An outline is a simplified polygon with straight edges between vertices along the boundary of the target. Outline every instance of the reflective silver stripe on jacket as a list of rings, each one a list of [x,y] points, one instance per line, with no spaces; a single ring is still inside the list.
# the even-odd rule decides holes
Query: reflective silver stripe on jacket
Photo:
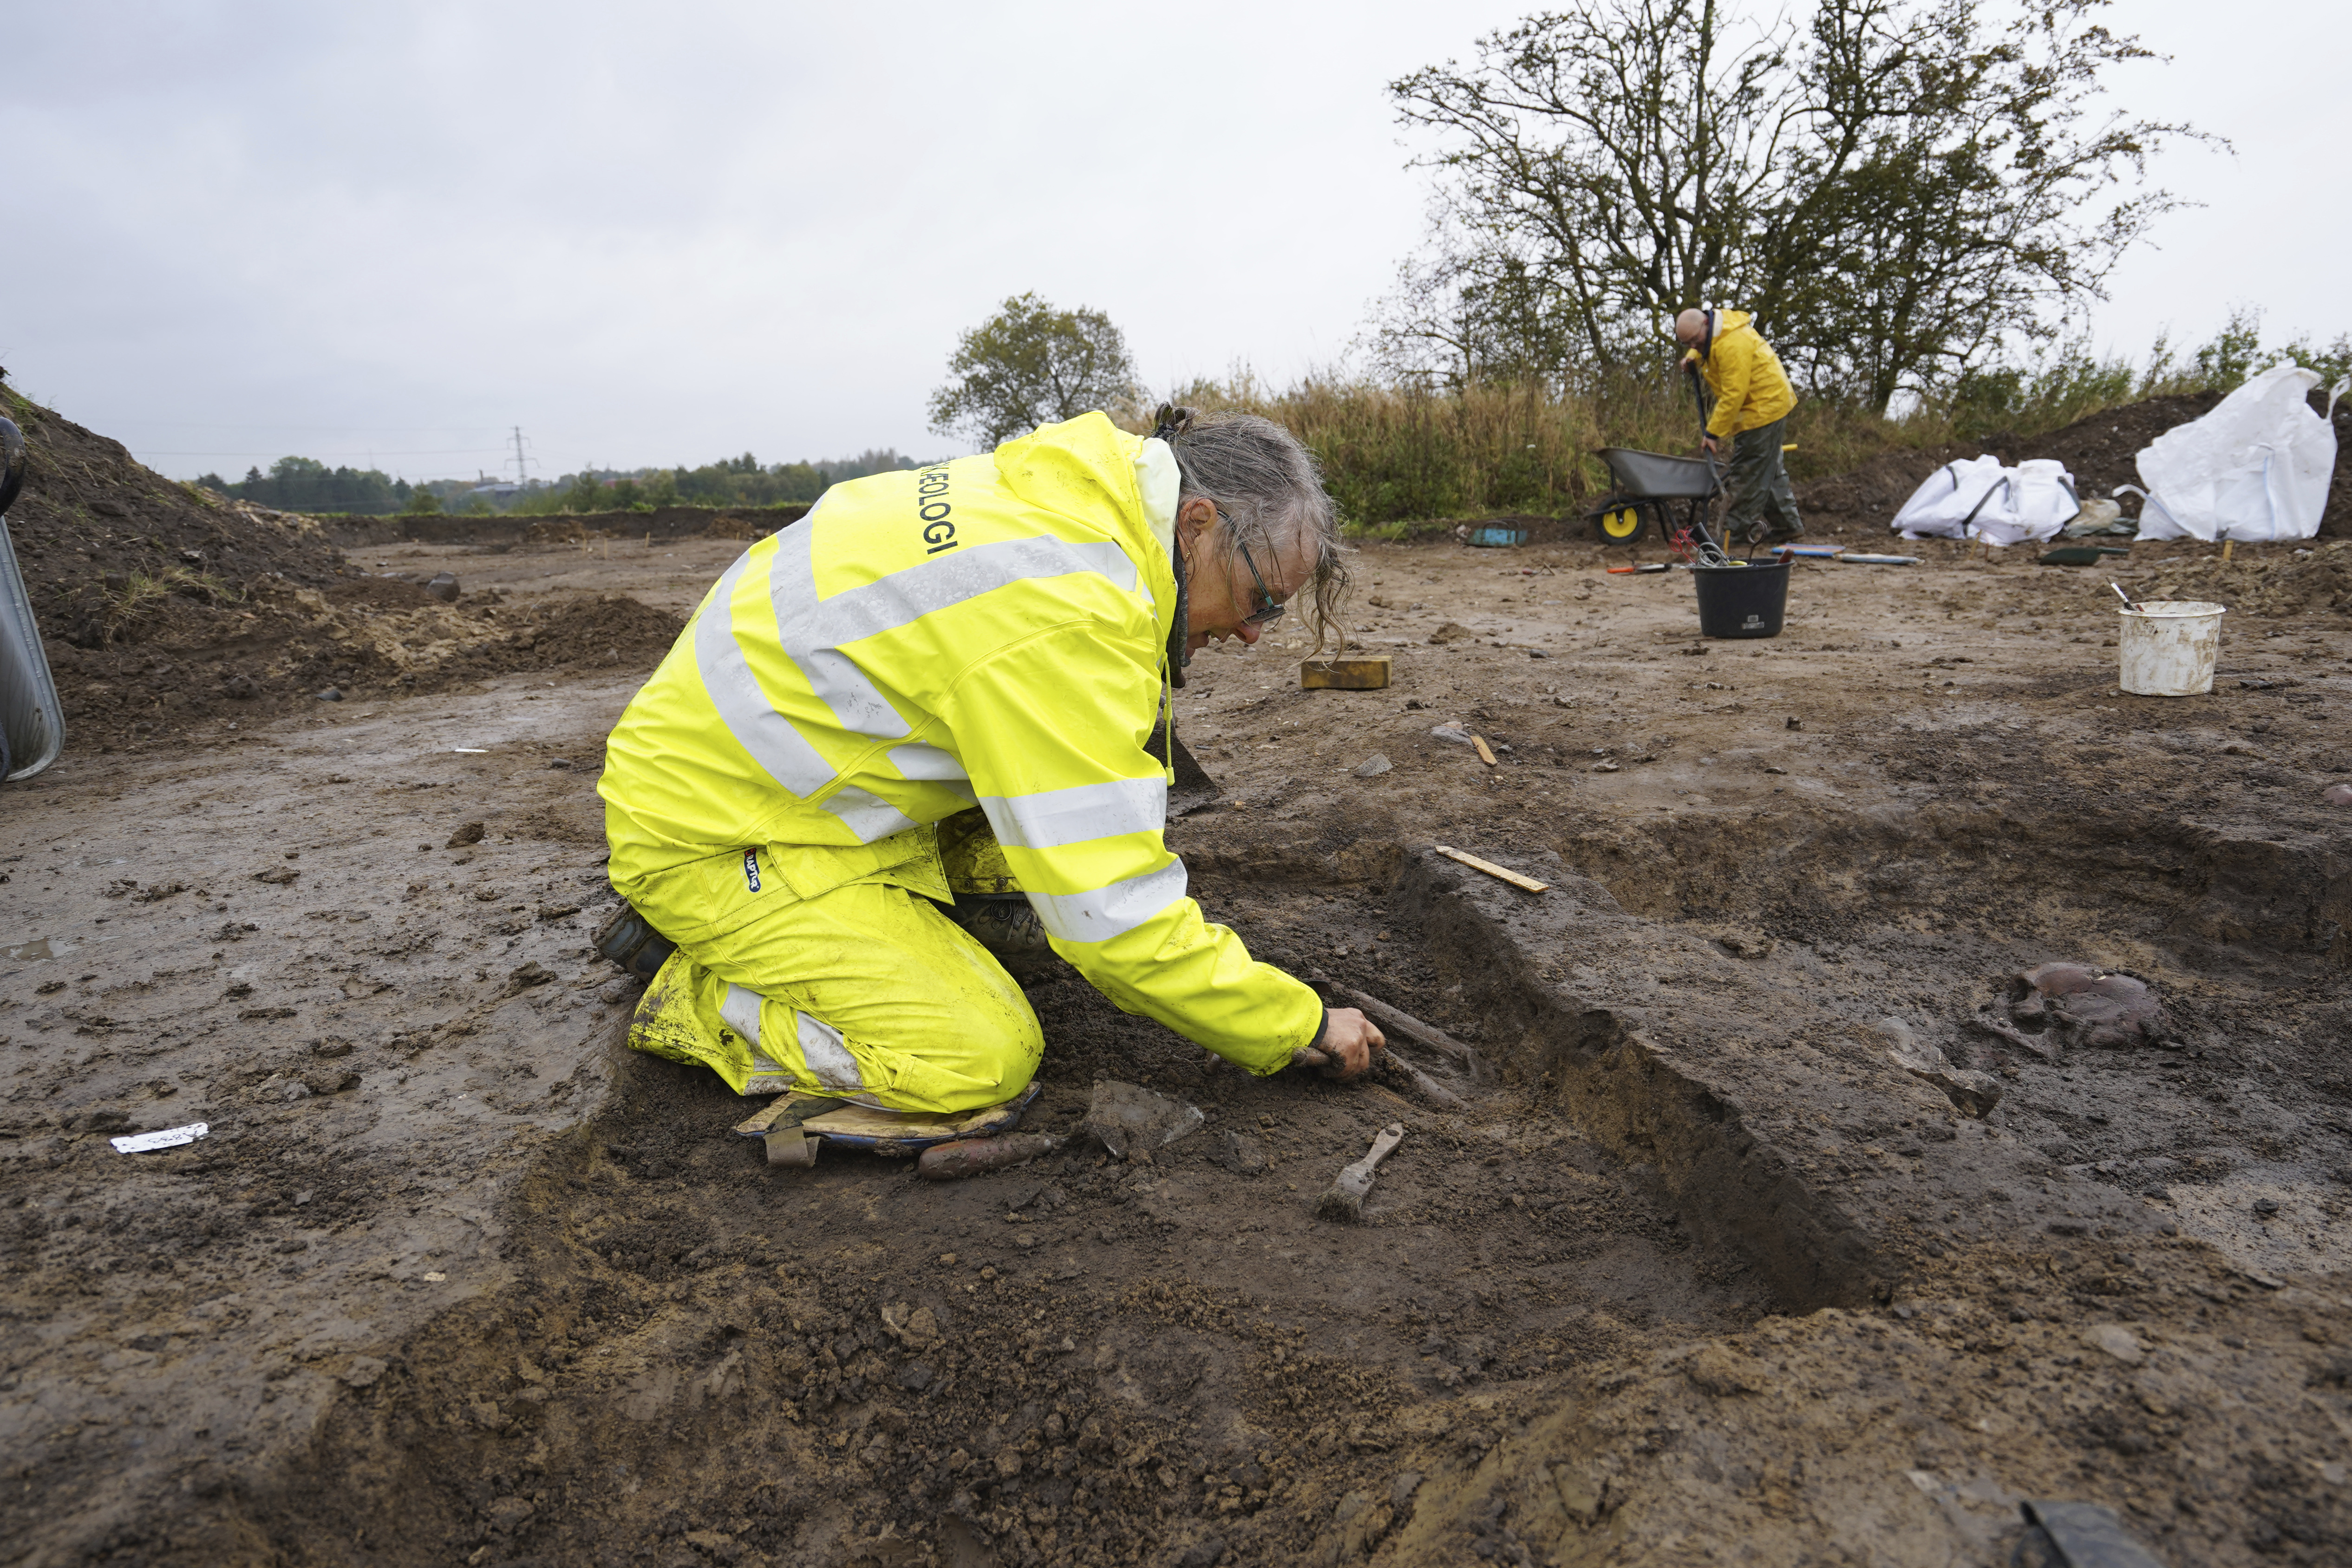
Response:
[[[1025,580],[1085,573],[1100,575],[1127,592],[1139,589],[1135,564],[1118,545],[1107,542],[1072,542],[1049,536],[996,542],[915,564],[867,584],[821,600],[815,591],[813,560],[816,511],[779,536],[768,570],[780,647],[845,732],[886,740],[906,737],[911,727],[841,646],[893,630],[980,595]],[[694,632],[698,674],[730,733],[779,785],[806,800],[832,784],[837,772],[802,731],[771,705],[735,637],[733,592],[752,560],[748,551],[721,578]],[[914,826],[913,820],[871,791],[846,785],[822,803],[864,843]],[[951,752],[918,742],[888,753],[905,777],[949,784],[968,784],[968,775]]]
[[[1001,846],[1041,849],[1141,831],[1162,832],[1166,822],[1167,785],[1163,775],[1118,780],[1014,796],[981,797],[981,801]]]
[[[1096,942],[1113,939],[1155,917],[1186,894],[1189,877],[1180,858],[1160,869],[1110,884],[1103,889],[1073,894],[1027,893],[1028,900],[1050,935],[1066,942]]]
[[[764,999],[761,993],[730,983],[719,1009],[722,1020],[744,1038],[750,1047],[752,1058],[751,1070],[755,1079],[764,1079],[783,1073],[786,1069],[765,1051],[761,1044],[761,1013]]]
[[[779,784],[803,799],[816,794],[832,782],[835,770],[783,715],[776,711],[760,689],[733,635],[731,596],[751,560],[748,552],[723,574],[694,626],[697,669],[714,707],[735,740]]]
[[[856,1062],[846,1048],[840,1032],[805,1012],[796,1012],[798,1043],[808,1071],[824,1088],[845,1092],[856,1091],[864,1087]]]
[[[893,765],[908,780],[942,784],[967,801],[978,803],[961,760],[943,748],[925,742],[893,748],[887,754]]]
[[[1108,542],[1076,543],[1050,536],[994,542],[921,562],[866,584],[820,600],[814,584],[813,518],[781,535],[769,570],[782,648],[845,731],[878,739],[898,739],[911,732],[907,722],[850,656],[841,651],[842,646],[889,632],[981,595],[1020,582],[1082,573],[1097,574],[1130,592],[1139,581],[1133,563],[1118,546]]]

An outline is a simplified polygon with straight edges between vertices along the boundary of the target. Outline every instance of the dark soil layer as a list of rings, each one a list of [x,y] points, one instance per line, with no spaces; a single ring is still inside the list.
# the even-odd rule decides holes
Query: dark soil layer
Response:
[[[1074,1134],[1096,1079],[1142,1080],[1203,1108],[1207,1124],[1151,1160],[1120,1164],[1080,1142],[1026,1168],[957,1184],[918,1182],[908,1163],[829,1152],[813,1173],[767,1170],[759,1142],[723,1135],[743,1105],[706,1073],[636,1061],[619,1109],[534,1186],[521,1289],[438,1325],[396,1371],[336,1416],[320,1458],[367,1562],[543,1561],[951,1561],[957,1537],[987,1541],[995,1562],[1161,1563],[1214,1541],[1236,1562],[1296,1562],[1316,1543],[1320,1511],[1296,1506],[1337,1468],[1377,1475],[1384,1497],[1409,1446],[1496,1440],[1475,1410],[1432,1405],[1613,1356],[1637,1331],[1724,1332],[1764,1310],[1611,1159],[1517,1096],[1466,1120],[1297,1075],[1255,1080],[1154,1026],[1122,1016],[1072,976],[1033,990],[1047,1035],[1045,1098],[1028,1125]],[[1244,900],[1247,925],[1342,934],[1387,917],[1362,889]],[[1362,1226],[1316,1219],[1318,1194],[1390,1119],[1411,1129],[1381,1175]],[[308,1499],[271,1531],[289,1563],[335,1560],[307,1542]]]

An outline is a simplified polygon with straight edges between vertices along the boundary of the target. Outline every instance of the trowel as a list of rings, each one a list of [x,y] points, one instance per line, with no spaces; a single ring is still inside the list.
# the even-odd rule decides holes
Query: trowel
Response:
[[[1168,816],[1172,819],[1209,807],[1222,797],[1222,791],[1172,731],[1169,716],[1164,716],[1147,744],[1147,752],[1165,765],[1171,765],[1174,776],[1168,802]]]

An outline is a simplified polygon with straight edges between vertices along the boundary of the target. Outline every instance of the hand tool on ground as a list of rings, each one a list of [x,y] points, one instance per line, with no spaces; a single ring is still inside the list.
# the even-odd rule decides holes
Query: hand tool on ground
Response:
[[[2128,557],[2130,552],[2123,547],[2079,545],[2067,545],[2048,550],[2037,557],[2037,564],[2074,565],[2095,565],[2109,556]]]
[[[1167,719],[1163,715],[1145,747],[1148,753],[1171,768],[1174,776],[1168,801],[1167,815],[1171,820],[1213,805],[1222,796],[1222,788],[1210,776],[1173,731]]]
[[[1035,1133],[962,1141],[937,1145],[923,1152],[917,1162],[918,1175],[928,1180],[953,1180],[1017,1166],[1062,1148],[1065,1140],[1049,1134]]]
[[[1405,1132],[1402,1123],[1391,1123],[1376,1136],[1366,1156],[1343,1169],[1318,1202],[1317,1214],[1321,1218],[1348,1222],[1360,1221],[1363,1203],[1371,1187],[1378,1166],[1401,1142]]]

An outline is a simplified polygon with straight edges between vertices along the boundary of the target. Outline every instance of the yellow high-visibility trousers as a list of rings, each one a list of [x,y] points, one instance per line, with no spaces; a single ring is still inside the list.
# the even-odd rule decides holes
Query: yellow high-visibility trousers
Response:
[[[962,1112],[1003,1102],[1027,1087],[1043,1052],[1041,1027],[1023,992],[995,958],[926,899],[887,879],[887,873],[801,900],[776,887],[758,919],[679,948],[661,968],[642,999],[630,1030],[629,1046],[667,1058],[709,1067],[740,1095],[794,1089],[844,1097],[893,1110]],[[640,913],[662,930],[662,877],[632,898]],[[690,898],[698,884],[688,877],[677,890]]]

